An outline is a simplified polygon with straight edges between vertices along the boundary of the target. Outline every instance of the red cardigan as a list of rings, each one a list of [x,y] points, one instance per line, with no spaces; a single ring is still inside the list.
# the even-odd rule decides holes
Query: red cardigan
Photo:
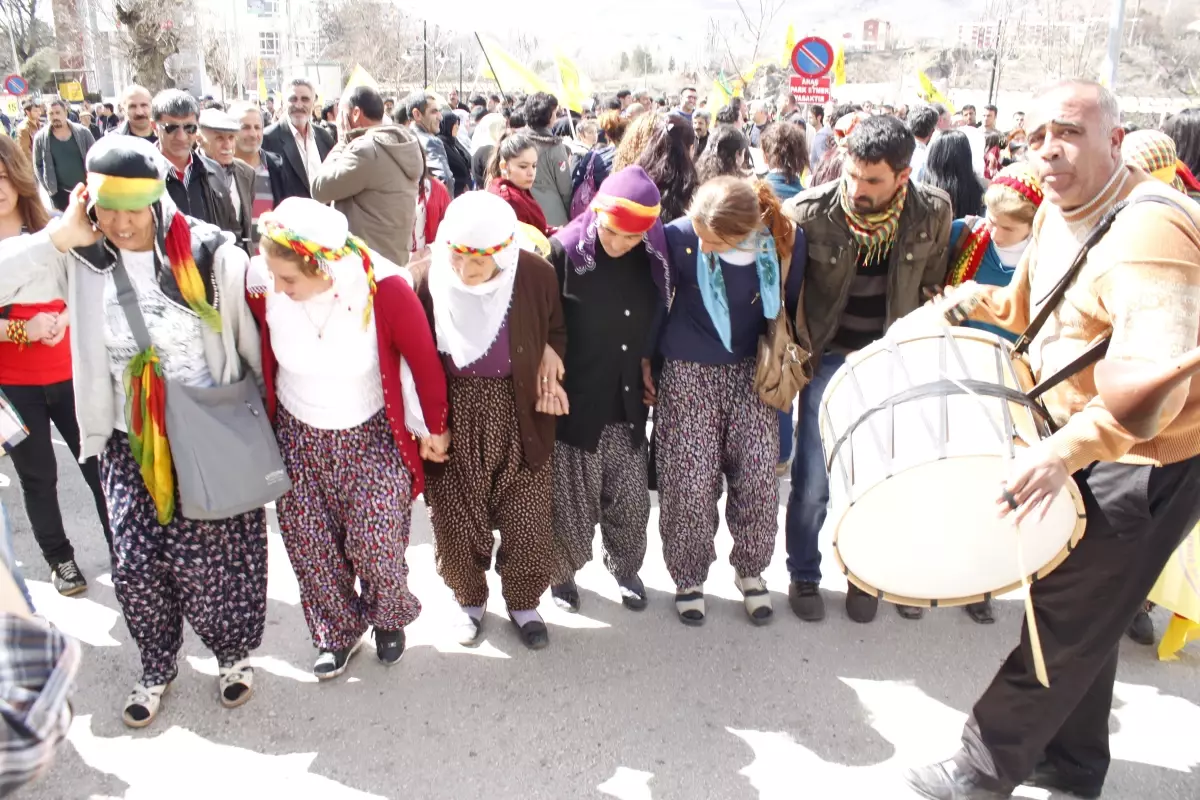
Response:
[[[424,474],[417,437],[406,429],[400,373],[401,356],[407,361],[414,380],[426,425],[431,434],[438,435],[447,431],[448,409],[446,378],[423,307],[416,294],[402,276],[394,275],[378,281],[373,311],[377,332],[380,369],[387,417],[403,462],[410,474],[414,499],[424,488]],[[266,395],[266,410],[274,422],[277,406],[275,383],[278,366],[272,349],[269,328],[266,322],[266,297],[247,293],[247,302],[258,324],[262,345],[262,366]]]

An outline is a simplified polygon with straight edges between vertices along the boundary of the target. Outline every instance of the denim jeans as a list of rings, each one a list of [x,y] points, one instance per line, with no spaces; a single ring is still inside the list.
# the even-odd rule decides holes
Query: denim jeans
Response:
[[[779,433],[779,449],[778,464],[787,463],[792,456],[794,438],[793,423],[793,408],[786,412],[782,411],[778,411]]]
[[[812,381],[801,394],[795,453],[791,469],[791,487],[786,514],[787,565],[792,580],[818,582],[821,577],[818,538],[828,510],[829,486],[819,425],[820,403],[825,390],[834,374],[844,363],[844,356],[826,352],[821,358]]]

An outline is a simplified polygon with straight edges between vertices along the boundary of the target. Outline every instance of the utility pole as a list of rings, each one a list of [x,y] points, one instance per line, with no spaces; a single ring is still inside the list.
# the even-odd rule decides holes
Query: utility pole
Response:
[[[1125,11],[1125,0],[1114,0],[1110,20],[1107,53],[1099,81],[1111,91],[1115,91],[1121,46]]]
[[[426,20],[423,24],[423,83],[422,90],[425,91],[429,89],[428,66],[428,24]]]

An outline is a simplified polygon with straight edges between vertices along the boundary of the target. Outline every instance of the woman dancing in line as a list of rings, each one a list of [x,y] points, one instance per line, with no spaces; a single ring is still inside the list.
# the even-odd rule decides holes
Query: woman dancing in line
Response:
[[[300,586],[303,609],[318,655],[312,671],[320,680],[340,676],[371,625],[378,659],[387,666],[399,662],[405,650],[405,627],[419,616],[421,605],[408,588],[405,555],[409,538],[412,500],[423,489],[422,457],[443,458],[448,446],[445,378],[423,310],[404,270],[368,251],[362,241],[350,235],[345,215],[308,198],[288,198],[260,222],[262,263],[254,262],[247,283],[250,306],[260,326],[267,404],[293,488],[277,503],[281,533]]]
[[[554,270],[544,259],[521,247],[517,215],[509,205],[493,194],[473,191],[452,202],[438,233],[429,264],[414,268],[414,277],[448,375],[452,448],[446,465],[430,465],[425,496],[434,530],[436,567],[465,613],[457,630],[458,640],[469,647],[479,642],[488,594],[486,572],[492,562],[493,528],[500,530],[500,546],[495,560],[508,613],[526,647],[539,650],[549,643],[548,631],[536,608],[549,583],[554,561],[551,522],[551,454],[554,448],[556,416],[568,412],[568,401],[559,383],[567,335]]]
[[[657,395],[657,462],[660,496],[660,530],[667,567],[677,586],[676,609],[683,624],[701,625],[705,618],[704,582],[715,555],[714,539],[719,525],[717,504],[723,476],[728,486],[726,520],[735,543],[730,558],[750,621],[761,626],[772,618],[771,600],[761,574],[771,561],[778,522],[778,485],[776,473],[779,427],[775,410],[761,401],[753,386],[757,342],[784,302],[790,317],[796,320],[807,255],[804,234],[782,215],[779,203],[768,184],[725,175],[703,184],[695,195],[687,216],[666,226],[675,295],[659,345],[665,364]],[[802,348],[807,338],[806,327],[800,319],[796,327]],[[791,264],[786,285],[781,285],[781,264]]]

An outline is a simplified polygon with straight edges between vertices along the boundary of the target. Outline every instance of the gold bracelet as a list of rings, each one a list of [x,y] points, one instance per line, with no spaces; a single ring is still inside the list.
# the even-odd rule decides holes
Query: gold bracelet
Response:
[[[7,326],[6,331],[9,341],[16,344],[21,348],[31,343],[26,330],[26,322],[22,320],[10,320]]]

